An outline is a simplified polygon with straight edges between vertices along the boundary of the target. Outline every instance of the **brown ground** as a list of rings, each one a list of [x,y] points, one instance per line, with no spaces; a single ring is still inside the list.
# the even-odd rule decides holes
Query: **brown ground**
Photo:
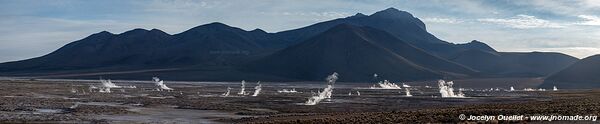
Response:
[[[236,120],[236,122],[251,123],[429,123],[433,122],[454,123],[467,123],[470,121],[463,121],[458,118],[460,114],[471,115],[561,115],[600,115],[600,90],[589,90],[585,91],[561,92],[554,92],[546,93],[553,98],[546,100],[537,100],[521,102],[507,103],[494,103],[476,104],[436,107],[427,108],[427,109],[399,111],[367,112],[347,112],[325,113],[305,115],[301,114],[285,115],[268,117],[246,118]],[[510,123],[532,123],[529,121],[513,121]],[[484,121],[475,121],[478,123],[498,123],[497,121],[486,122]],[[599,122],[581,121],[578,123],[597,123]],[[532,121],[535,123],[549,123],[547,122]],[[565,121],[559,122],[553,121],[556,123],[565,123]],[[507,123],[502,120],[500,123]]]
[[[263,90],[259,96],[255,97],[238,95],[239,83],[169,83],[165,83],[176,90],[170,92],[164,91],[154,91],[153,83],[132,83],[113,81],[118,85],[124,86],[135,85],[136,89],[112,89],[112,93],[89,92],[88,85],[99,85],[99,82],[65,81],[41,81],[25,80],[11,81],[5,80],[0,82],[0,122],[85,123],[413,123],[446,122],[454,123],[463,122],[458,118],[460,114],[475,115],[600,115],[600,90],[567,90],[539,92],[508,92],[504,91],[492,92],[474,91],[465,93],[471,98],[438,98],[437,88],[426,88],[417,86],[411,91],[414,97],[403,97],[404,90],[380,90],[362,89],[357,87],[367,88],[370,84],[351,84],[337,83],[332,101],[325,101],[317,105],[311,106],[302,105],[311,94],[311,90],[315,92],[324,84],[296,85],[289,85],[277,83],[263,83]],[[284,88],[289,89],[294,88],[303,93],[288,94],[275,92]],[[220,97],[227,87],[233,88],[230,97]],[[247,82],[246,91],[252,93],[256,82]],[[356,91],[360,91],[362,96],[356,96]],[[355,95],[348,96],[349,91]]]

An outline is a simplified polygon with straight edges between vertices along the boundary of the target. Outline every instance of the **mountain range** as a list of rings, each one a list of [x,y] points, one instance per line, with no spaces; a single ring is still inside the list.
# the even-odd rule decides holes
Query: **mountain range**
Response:
[[[580,88],[595,88],[600,87],[600,76],[597,75],[600,74],[600,55],[595,55],[593,56],[587,57],[583,59],[556,73],[549,76],[540,87],[547,88],[551,88],[554,86],[565,89]]]
[[[466,77],[470,75],[477,74],[475,70],[469,68],[433,55],[408,43],[398,39],[394,36],[384,31],[368,27],[363,27],[346,24],[340,24],[301,43],[287,48],[249,64],[241,66],[253,71],[267,73],[304,80],[318,80],[328,73],[337,72],[342,75],[347,75],[341,80],[354,81],[367,81],[373,78],[370,76],[375,73],[389,77],[390,80],[412,80],[441,79],[445,76],[462,77]]]
[[[440,39],[428,32],[425,23],[411,14],[394,8],[389,8],[370,15],[358,14],[351,16],[318,23],[301,28],[274,33],[269,33],[259,29],[249,31],[216,22],[195,27],[178,34],[169,34],[157,29],[148,30],[136,29],[119,34],[103,31],[70,43],[44,56],[18,61],[0,63],[0,76],[22,76],[50,78],[95,78],[102,76],[122,78],[145,79],[156,74],[172,80],[203,80],[226,81],[246,79],[251,80],[280,81],[306,81],[321,80],[328,73],[339,72],[343,81],[368,81],[376,73],[394,81],[499,77],[544,77],[556,73],[578,61],[578,59],[561,53],[543,52],[500,52],[480,41],[475,40],[464,44],[451,43]]]

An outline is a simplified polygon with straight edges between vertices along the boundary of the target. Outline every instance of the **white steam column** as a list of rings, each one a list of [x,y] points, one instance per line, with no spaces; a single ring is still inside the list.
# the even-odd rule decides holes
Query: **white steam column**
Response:
[[[406,96],[409,97],[411,97],[412,96],[410,92],[410,89],[409,88],[405,88],[406,92]]]
[[[232,88],[228,87],[226,93],[222,94],[222,96],[226,97],[230,95],[230,92]]]
[[[453,90],[454,90],[452,86],[453,86],[453,82],[452,81],[446,82],[444,80],[440,80],[438,81],[439,91],[442,97],[464,97],[464,93],[463,95],[462,92],[460,92],[457,94],[455,94]]]
[[[373,89],[401,89],[401,87],[394,83],[389,82],[388,80],[384,80],[383,82],[379,82],[378,85],[378,86],[376,85],[369,88]]]
[[[255,90],[253,95],[251,96],[257,96],[260,92],[262,89],[261,87],[263,86],[260,84],[260,80],[257,84],[257,86],[255,86]]]
[[[319,103],[321,101],[326,98],[331,98],[333,89],[334,88],[333,86],[337,79],[338,79],[338,75],[335,71],[333,74],[328,76],[326,79],[327,83],[327,87],[322,91],[324,92],[319,92],[317,96],[313,96],[303,105],[315,105]]]
[[[104,93],[111,93],[111,88],[121,88],[121,86],[117,86],[116,84],[112,83],[112,82],[109,78],[108,80],[100,79],[100,81],[102,85],[99,89],[99,92]],[[90,90],[92,88],[91,86]]]
[[[174,89],[168,87],[165,85],[163,80],[161,80],[157,77],[153,77],[153,79],[154,83],[158,86],[157,90],[160,91],[166,90],[170,91]]]
[[[237,93],[240,95],[247,95],[247,93],[245,91],[245,80],[242,80],[241,84],[241,88],[240,92]]]

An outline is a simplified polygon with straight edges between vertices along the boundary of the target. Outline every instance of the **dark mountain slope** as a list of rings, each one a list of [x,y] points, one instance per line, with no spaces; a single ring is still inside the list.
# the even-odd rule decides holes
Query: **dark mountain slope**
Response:
[[[597,75],[600,74],[600,55],[595,55],[580,60],[566,68],[546,78],[544,82],[540,87],[546,88],[550,88],[556,86],[561,89],[568,88],[586,88],[584,89],[593,88],[600,88],[600,76]]]
[[[51,53],[43,56],[31,59],[19,61],[0,64],[0,68],[7,70],[48,70],[59,70],[83,68],[88,68],[104,66],[109,66],[117,64],[127,64],[134,63],[135,59],[129,55],[139,54],[154,48],[161,42],[167,41],[170,37],[169,35],[159,30],[154,30],[150,31],[142,29],[136,29],[117,35],[105,31],[97,33],[80,40],[70,43]]]
[[[119,34],[113,34],[106,31],[91,35],[81,40],[70,43],[55,51],[44,56],[26,60],[4,63],[0,64],[0,70],[7,72],[16,72],[50,70],[71,70],[113,67],[142,68],[161,68],[174,66],[191,65],[229,65],[241,62],[244,58],[268,51],[273,51],[280,48],[282,44],[277,44],[276,40],[271,39],[270,34],[260,30],[246,31],[219,23],[212,23],[193,28],[187,31],[175,35],[171,35],[156,29],[150,30],[136,29]]]
[[[559,55],[552,53],[500,53],[495,50],[484,43],[475,40],[469,43],[463,44],[453,44],[439,39],[427,32],[425,24],[419,19],[407,12],[398,10],[394,8],[390,8],[385,10],[380,11],[368,16],[360,13],[350,17],[337,19],[319,23],[297,29],[277,33],[275,35],[285,40],[291,44],[297,43],[320,33],[338,24],[349,24],[361,26],[368,26],[388,32],[397,38],[402,40],[414,46],[434,55],[453,61],[481,72],[486,75],[493,76],[499,76],[503,75],[510,76],[545,76],[548,74],[553,73],[567,66],[578,59],[567,55]],[[535,60],[526,58],[550,58],[559,60],[557,62],[547,61],[548,59]],[[531,63],[540,63],[534,67],[523,67]],[[500,70],[496,70],[500,67],[506,67]]]
[[[467,50],[479,50],[489,52],[497,52],[497,51],[486,44],[482,42],[475,40],[472,41],[468,43],[462,44],[456,44],[460,49]]]
[[[15,75],[28,76],[33,74],[44,75],[51,73],[67,74],[72,73],[116,72],[136,70],[161,69],[185,69],[200,70],[208,68],[212,71],[228,72],[237,67],[272,54],[277,51],[310,39],[322,34],[336,25],[345,24],[358,26],[371,27],[367,29],[359,28],[364,32],[379,32],[377,33],[363,33],[370,35],[363,40],[375,42],[375,46],[380,46],[411,63],[441,75],[452,77],[514,77],[519,76],[536,77],[548,75],[564,68],[578,59],[564,54],[534,52],[530,53],[514,53],[498,52],[483,42],[475,41],[464,44],[454,44],[439,39],[427,32],[425,24],[408,12],[390,8],[370,15],[359,14],[349,17],[323,22],[297,29],[275,33],[268,33],[259,29],[247,31],[220,23],[212,23],[199,26],[178,34],[171,35],[156,29],[151,30],[137,29],[119,34],[114,34],[107,32],[101,32],[68,44],[57,50],[44,56],[14,62],[0,63],[0,75]],[[384,52],[372,52],[372,56],[380,56],[374,53],[386,53]],[[235,75],[223,77],[235,78]],[[176,73],[172,70],[168,73]]]
[[[391,78],[390,80],[412,80],[439,79],[445,76],[450,76],[454,77],[458,75],[463,76],[467,73],[474,73],[472,70],[429,54],[394,37],[383,31],[367,27],[361,27],[345,24],[341,24],[300,44],[290,47],[245,66],[245,70],[250,71],[265,73],[295,78],[301,80],[320,80],[325,75],[333,72],[337,72],[345,77],[341,80],[352,81],[369,81],[373,73],[381,74]]]
[[[530,77],[542,77],[558,71],[578,60],[578,59],[561,53],[553,53],[533,52],[529,53],[507,52],[498,52],[478,50],[466,50],[456,56],[448,59],[450,60],[464,65],[480,71],[489,76],[500,76],[523,77],[521,76]]]
[[[375,28],[386,31],[400,39],[407,42],[414,44],[450,44],[446,42],[441,40],[440,40],[431,34],[426,31],[425,25],[422,21],[415,17],[411,14],[407,12],[398,10],[394,8],[388,8],[388,9],[380,11],[368,16],[359,13],[354,16],[332,20],[315,24],[305,27],[301,28],[277,33],[276,35],[281,37],[293,43],[298,43],[323,32],[329,29],[334,26],[341,24],[349,24],[361,26],[367,26]]]

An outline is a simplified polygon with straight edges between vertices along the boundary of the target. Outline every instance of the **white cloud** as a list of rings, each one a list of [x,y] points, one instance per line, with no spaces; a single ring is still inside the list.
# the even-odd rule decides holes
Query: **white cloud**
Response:
[[[591,15],[580,15],[577,17],[584,19],[584,21],[582,22],[575,23],[577,24],[580,25],[587,25],[600,26],[600,17]]]
[[[424,6],[426,7],[431,6],[435,6],[440,8],[444,8],[440,10],[446,11],[463,13],[476,14],[491,14],[498,13],[498,9],[494,6],[490,6],[487,4],[485,4],[485,1],[479,0],[432,0],[426,2],[434,4],[432,5],[426,5],[428,4],[420,5],[417,6]],[[424,1],[415,1],[418,3],[408,4],[410,6],[415,6],[415,5],[424,3]]]
[[[144,11],[153,12],[173,12],[184,13],[188,13],[191,11],[198,11],[201,9],[208,8],[212,8],[218,4],[218,2],[209,2],[193,0],[154,0],[150,1],[144,1],[137,4],[141,4],[145,6]]]
[[[286,11],[282,12],[260,12],[259,14],[266,16],[270,16],[271,17],[275,16],[276,17],[280,16],[284,16],[287,18],[299,18],[306,19],[310,20],[311,23],[315,23],[317,22],[329,20],[337,18],[341,18],[351,16],[352,14],[345,12],[326,11],[322,12],[311,11],[301,12],[289,12]]]
[[[588,8],[592,8],[599,9],[600,7],[600,1],[596,0],[581,0],[580,3],[580,5],[582,5]]]
[[[571,15],[576,14],[574,15],[586,14],[597,13],[600,8],[600,1],[596,0],[513,0],[515,1],[510,1],[517,5],[523,5],[534,10],[538,10],[551,13],[563,15]]]
[[[491,23],[503,25],[511,28],[522,29],[543,28],[562,28],[566,27],[563,24],[557,23],[552,22],[547,20],[536,18],[538,17],[533,16],[520,14],[514,17],[508,18],[490,18],[478,19],[476,20],[482,22],[487,23]]]
[[[460,20],[452,18],[442,18],[434,17],[432,18],[425,18],[422,20],[426,22],[437,23],[442,23],[455,24],[462,23],[465,21],[461,20]]]
[[[260,14],[268,15],[273,16],[299,16],[312,17],[316,17],[333,18],[337,18],[346,17],[352,15],[349,13],[343,12],[339,12],[327,11],[325,12],[260,12]]]

